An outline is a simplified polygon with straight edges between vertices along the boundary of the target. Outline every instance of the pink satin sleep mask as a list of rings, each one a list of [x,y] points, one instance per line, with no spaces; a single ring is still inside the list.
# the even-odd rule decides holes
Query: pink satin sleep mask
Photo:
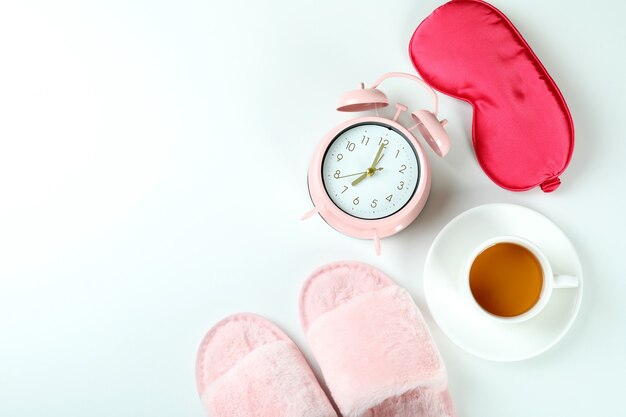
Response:
[[[470,102],[473,107],[473,144],[477,158],[484,172],[498,185],[511,191],[526,191],[539,185],[544,192],[554,191],[560,184],[559,178],[569,163],[574,145],[574,125],[566,103],[554,81],[513,24],[498,10],[486,2],[475,0],[452,0],[437,9],[419,25],[412,37],[409,47],[411,60],[424,81],[443,93]]]

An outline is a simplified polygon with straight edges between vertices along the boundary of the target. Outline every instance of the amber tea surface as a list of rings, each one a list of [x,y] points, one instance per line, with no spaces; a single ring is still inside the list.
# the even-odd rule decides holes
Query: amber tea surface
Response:
[[[499,243],[486,249],[478,255],[472,264],[470,271],[469,283],[473,297],[483,309],[495,315],[505,317],[512,317],[520,315],[531,309],[539,300],[543,285],[543,273],[540,263],[533,253],[524,247],[513,243]]]

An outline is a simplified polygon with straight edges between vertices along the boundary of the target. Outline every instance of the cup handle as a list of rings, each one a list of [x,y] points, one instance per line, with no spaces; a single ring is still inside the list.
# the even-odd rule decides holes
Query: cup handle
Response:
[[[575,288],[579,286],[579,281],[578,277],[570,275],[558,274],[554,275],[553,284],[553,288]]]

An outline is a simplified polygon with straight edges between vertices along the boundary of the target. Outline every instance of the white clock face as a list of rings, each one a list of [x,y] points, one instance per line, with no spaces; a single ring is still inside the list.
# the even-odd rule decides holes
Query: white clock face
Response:
[[[379,219],[392,215],[404,207],[413,196],[418,184],[420,173],[420,167],[414,148],[405,136],[391,127],[383,124],[365,123],[352,126],[336,136],[327,149],[322,165],[322,175],[324,186],[329,197],[341,210],[355,217],[365,219]]]

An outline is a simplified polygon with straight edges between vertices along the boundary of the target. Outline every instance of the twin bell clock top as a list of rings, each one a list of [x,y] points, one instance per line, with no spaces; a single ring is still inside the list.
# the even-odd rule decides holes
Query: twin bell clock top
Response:
[[[314,207],[304,215],[303,220],[318,213],[330,226],[350,237],[374,240],[376,254],[380,255],[380,239],[394,234],[404,229],[419,215],[427,200],[431,184],[431,173],[428,158],[416,136],[417,131],[438,156],[445,157],[450,147],[450,141],[444,127],[448,121],[438,119],[438,100],[435,91],[418,77],[403,73],[387,73],[382,76],[368,89],[362,82],[357,90],[349,91],[340,97],[337,110],[344,112],[371,112],[375,114],[350,119],[331,129],[316,149],[308,171],[308,187]],[[433,110],[416,110],[411,112],[413,122],[411,126],[404,126],[398,121],[401,113],[407,111],[407,107],[398,103],[392,119],[379,115],[378,110],[389,105],[388,97],[377,87],[388,78],[403,78],[411,80],[425,87],[433,98]]]

